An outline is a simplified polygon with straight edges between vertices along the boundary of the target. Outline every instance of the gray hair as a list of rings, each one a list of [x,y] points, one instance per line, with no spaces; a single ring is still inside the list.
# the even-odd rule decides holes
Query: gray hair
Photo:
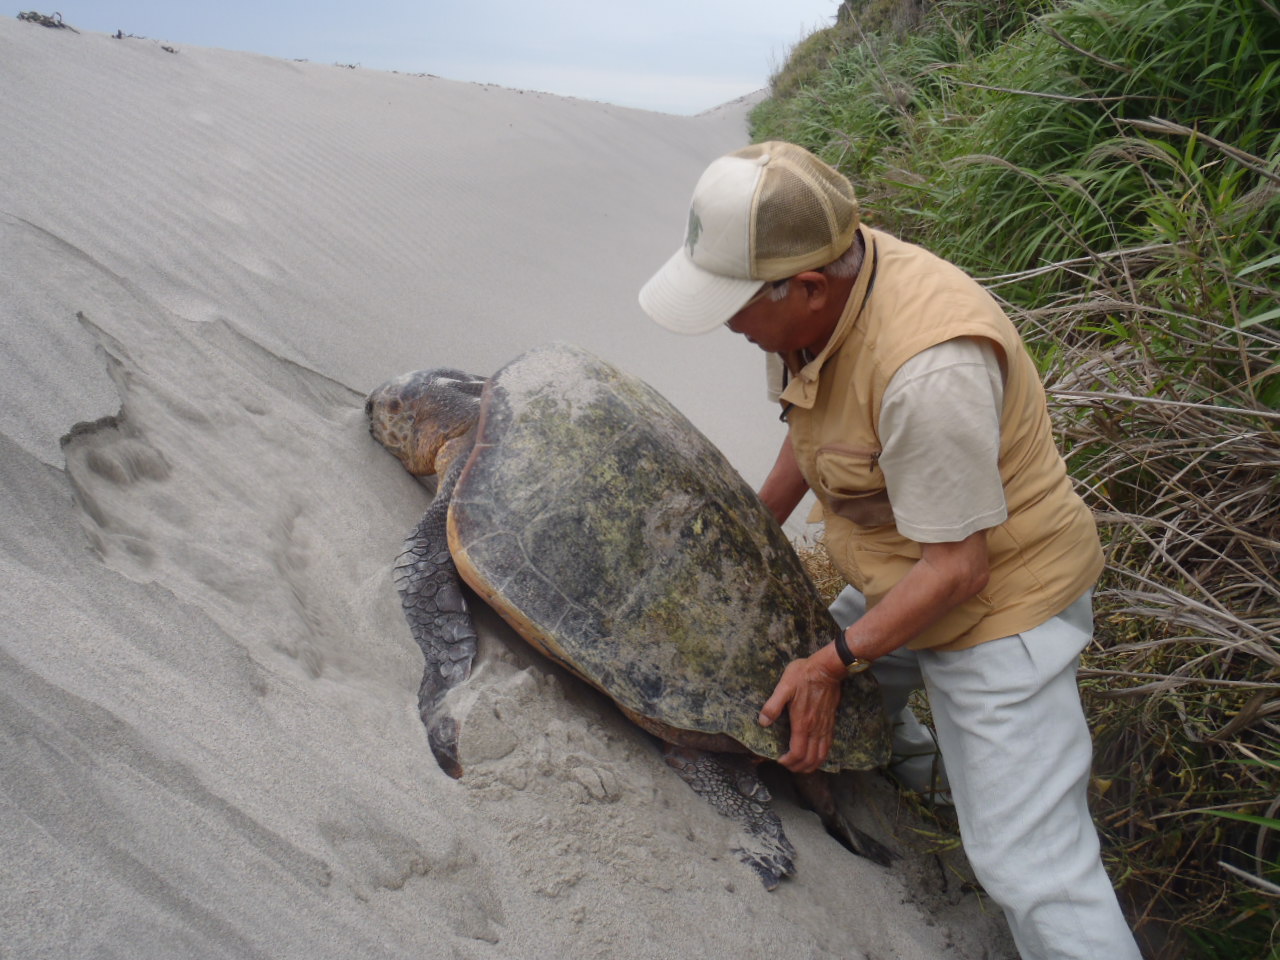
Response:
[[[817,268],[817,271],[836,278],[849,278],[857,275],[861,268],[864,258],[864,245],[859,234],[842,255],[827,265]],[[770,300],[777,302],[784,299],[789,295],[790,278],[774,282],[769,291]]]

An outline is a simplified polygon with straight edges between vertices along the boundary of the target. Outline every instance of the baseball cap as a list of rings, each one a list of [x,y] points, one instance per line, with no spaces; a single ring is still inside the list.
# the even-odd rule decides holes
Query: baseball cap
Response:
[[[712,162],[699,179],[691,201],[684,244],[642,288],[639,295],[641,308],[659,324],[677,333],[702,334],[726,322],[766,284],[832,263],[850,247],[859,221],[857,199],[847,178],[803,148],[783,141],[768,141],[737,150]]]

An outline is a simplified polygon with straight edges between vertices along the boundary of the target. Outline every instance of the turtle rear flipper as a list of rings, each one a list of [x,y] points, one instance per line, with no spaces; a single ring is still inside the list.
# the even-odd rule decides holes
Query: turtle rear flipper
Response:
[[[796,851],[783,831],[781,821],[770,807],[771,796],[756,774],[753,763],[744,756],[731,756],[665,743],[663,753],[666,761],[696,793],[712,805],[723,815],[737,821],[752,840],[750,844],[733,850],[743,862],[754,870],[768,890],[773,890],[783,878],[793,875]]]
[[[793,774],[793,781],[804,803],[817,814],[829,834],[851,852],[887,868],[899,856],[893,851],[850,823],[840,811],[835,801],[829,777],[821,772],[806,774]]]
[[[430,508],[406,541],[394,573],[411,634],[423,653],[426,662],[419,692],[419,714],[427,730],[430,749],[444,772],[456,780],[463,772],[458,756],[458,723],[441,708],[447,691],[468,678],[477,647],[477,635],[448,546],[446,528],[448,503],[461,466],[460,460],[448,471]]]

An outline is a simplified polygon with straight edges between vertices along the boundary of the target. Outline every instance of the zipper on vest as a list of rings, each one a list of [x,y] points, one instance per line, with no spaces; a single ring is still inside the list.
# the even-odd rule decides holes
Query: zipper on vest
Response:
[[[856,447],[840,444],[827,444],[818,447],[815,453],[820,454],[825,452],[851,456],[868,459],[872,462],[878,462],[882,454],[882,450],[875,448]]]

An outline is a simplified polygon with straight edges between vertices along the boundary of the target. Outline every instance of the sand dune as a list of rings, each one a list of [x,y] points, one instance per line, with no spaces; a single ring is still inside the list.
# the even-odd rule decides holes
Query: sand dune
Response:
[[[743,104],[691,119],[477,85],[53,30],[0,19],[0,571],[0,798],[0,955],[8,957],[845,957],[997,957],[998,929],[954,879],[921,885],[917,860],[889,872],[851,857],[784,793],[778,805],[799,852],[799,876],[769,895],[729,853],[733,830],[668,770],[649,742],[601,698],[525,650],[491,614],[481,610],[482,652],[463,707],[466,779],[452,782],[433,764],[414,707],[422,660],[402,620],[389,568],[430,496],[369,438],[360,405],[365,391],[400,371],[443,363],[483,373],[546,340],[571,340],[649,380],[696,421],[754,483],[764,476],[781,435],[761,391],[759,355],[724,333],[689,341],[660,331],[639,314],[634,291],[677,242],[691,184],[707,160],[746,141]],[[892,834],[892,793],[869,776],[868,829]]]

